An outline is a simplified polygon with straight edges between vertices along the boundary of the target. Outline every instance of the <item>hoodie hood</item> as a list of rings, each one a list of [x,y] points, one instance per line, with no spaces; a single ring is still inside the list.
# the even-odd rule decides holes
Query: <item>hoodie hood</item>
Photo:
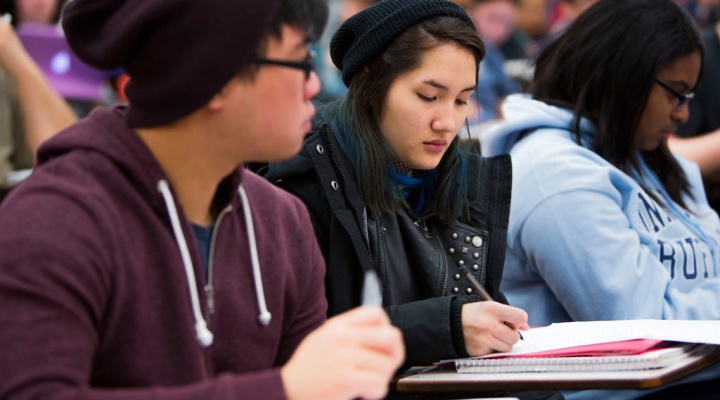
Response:
[[[87,117],[43,143],[38,150],[37,167],[63,156],[80,152],[91,154],[111,160],[114,165],[124,171],[124,176],[147,202],[161,215],[166,216],[168,211],[163,197],[158,190],[158,182],[169,179],[149,149],[133,129],[129,127],[125,116],[128,109],[124,106],[118,106],[108,109],[97,107]],[[241,169],[238,169],[228,177],[230,185],[223,185],[227,190],[223,199],[230,202],[233,206],[239,206],[239,196],[236,190],[243,179]]]
[[[122,105],[109,109],[95,108],[87,117],[43,143],[38,150],[37,161],[37,167],[68,154],[78,152],[94,153],[110,160],[125,172],[125,176],[140,193],[143,198],[150,202],[155,210],[163,213],[167,212],[162,196],[158,192],[157,187],[159,180],[168,179],[150,151],[135,132],[129,128],[125,119],[126,108]]]
[[[553,106],[543,102],[531,99],[528,94],[516,94],[508,96],[502,108],[505,120],[491,128],[481,136],[481,147],[483,156],[493,156],[510,152],[513,146],[520,140],[526,132],[541,128],[555,129],[569,131],[573,118],[573,112],[569,109]],[[582,140],[586,147],[596,131],[595,125],[584,117],[581,122]]]

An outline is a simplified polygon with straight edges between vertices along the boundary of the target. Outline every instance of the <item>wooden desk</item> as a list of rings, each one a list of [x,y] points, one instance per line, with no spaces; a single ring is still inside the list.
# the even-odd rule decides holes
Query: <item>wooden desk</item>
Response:
[[[568,372],[518,373],[494,373],[483,374],[469,373],[459,374],[453,369],[442,369],[434,367],[411,371],[407,374],[399,377],[393,384],[398,393],[467,393],[499,391],[560,390],[613,389],[647,389],[659,387],[690,375],[706,367],[720,362],[720,349],[716,348],[707,353],[691,357],[669,367],[652,370],[596,372]]]

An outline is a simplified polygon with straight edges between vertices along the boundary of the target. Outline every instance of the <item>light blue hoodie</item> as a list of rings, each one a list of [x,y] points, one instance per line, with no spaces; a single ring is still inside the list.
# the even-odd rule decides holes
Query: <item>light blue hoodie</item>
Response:
[[[530,325],[547,325],[554,322],[579,320],[660,319],[720,319],[720,281],[717,258],[720,252],[720,219],[708,205],[697,165],[676,155],[688,178],[694,199],[684,198],[691,214],[672,201],[667,208],[654,201],[641,187],[635,177],[629,176],[590,150],[577,144],[568,130],[573,116],[571,110],[551,106],[522,95],[509,96],[502,109],[506,119],[480,137],[483,155],[490,156],[510,152],[513,160],[513,187],[505,269],[501,287],[511,304],[528,311]],[[654,175],[647,169],[642,179],[658,198],[667,198]],[[592,141],[595,131],[594,124],[582,119],[581,129],[584,146]]]

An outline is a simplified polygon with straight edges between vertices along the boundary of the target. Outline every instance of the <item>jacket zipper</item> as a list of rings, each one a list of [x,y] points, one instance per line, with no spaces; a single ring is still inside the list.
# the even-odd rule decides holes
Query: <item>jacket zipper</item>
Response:
[[[443,252],[443,247],[442,243],[439,238],[435,237],[435,239],[439,245],[442,253],[444,262],[443,263],[443,281],[441,289],[441,297],[446,296],[447,292],[447,286],[449,275],[448,273],[449,269],[447,257],[444,251]]]
[[[331,139],[329,136],[329,129],[327,125],[323,125],[322,127],[324,135],[326,136],[326,142],[329,149],[329,154],[333,165],[339,165],[335,153],[335,149]],[[370,260],[373,268],[379,275],[384,286],[385,277],[383,271],[378,271],[375,264],[375,261],[370,250],[368,239],[364,233],[363,237]],[[361,232],[366,232],[362,227],[366,227],[360,216],[361,215],[358,209],[352,202],[348,202],[352,207],[358,226],[361,227]],[[346,192],[346,178],[344,173],[341,168],[336,168],[338,176],[341,182],[341,186],[343,189],[343,194],[345,198],[349,197]]]
[[[207,303],[206,322],[209,326],[215,310],[214,305],[214,255],[217,236],[222,219],[232,210],[232,206],[230,205],[224,208],[216,219],[211,238],[210,251],[209,249],[208,276],[204,290],[206,295]]]

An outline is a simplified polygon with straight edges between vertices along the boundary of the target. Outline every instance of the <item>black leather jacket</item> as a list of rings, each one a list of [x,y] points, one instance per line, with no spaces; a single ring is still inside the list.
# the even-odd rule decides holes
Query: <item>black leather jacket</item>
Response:
[[[364,202],[358,190],[350,162],[326,124],[321,126],[308,136],[299,155],[290,161],[271,164],[259,172],[272,182],[301,198],[309,209],[318,241],[327,262],[326,289],[331,317],[360,304],[364,270],[372,268],[378,272],[383,288],[383,302],[393,324],[403,331],[407,352],[406,366],[424,364],[443,359],[467,356],[462,336],[460,314],[462,303],[481,300],[458,271],[459,265],[466,265],[497,302],[507,302],[499,290],[505,254],[511,190],[511,160],[507,155],[486,159],[473,154],[468,171],[472,216],[451,226],[440,223],[433,215],[413,215],[409,213],[377,216]]]

